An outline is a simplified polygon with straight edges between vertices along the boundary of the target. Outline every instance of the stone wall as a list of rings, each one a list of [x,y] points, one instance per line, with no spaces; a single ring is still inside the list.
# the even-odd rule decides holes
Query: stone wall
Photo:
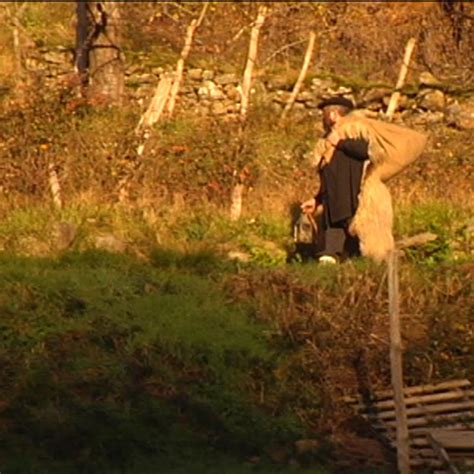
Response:
[[[240,107],[241,91],[241,77],[235,73],[229,73],[197,68],[192,68],[185,71],[177,105],[178,109],[204,116],[210,114],[224,118],[231,118],[237,115]],[[397,116],[402,119],[409,117],[422,123],[434,123],[443,122],[463,128],[474,128],[474,98],[459,101],[443,92],[443,85],[428,72],[423,72],[418,79],[418,87],[414,88],[412,93],[401,95]],[[317,104],[323,99],[337,94],[353,99],[356,104],[375,116],[385,110],[392,92],[390,87],[369,87],[356,90],[347,86],[340,86],[333,79],[315,77],[307,82],[298,95],[293,108],[295,114],[317,115]],[[26,65],[31,74],[41,77],[42,81],[46,87],[53,87],[73,73],[73,51],[63,48],[35,48],[27,58]],[[140,60],[140,64],[131,64],[126,69],[126,87],[129,100],[145,109],[162,74],[172,74],[172,68],[150,67],[148,58],[144,55]],[[274,76],[265,78],[256,78],[252,89],[253,101],[272,106],[277,113],[282,110],[290,97],[292,85],[285,77]]]

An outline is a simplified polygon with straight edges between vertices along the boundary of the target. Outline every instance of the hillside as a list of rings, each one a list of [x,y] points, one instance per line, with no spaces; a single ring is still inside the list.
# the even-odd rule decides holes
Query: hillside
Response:
[[[112,14],[111,2],[91,2],[89,13],[74,3],[0,2],[0,48],[0,322],[3,343],[0,352],[0,472],[5,473],[162,473],[243,474],[254,472],[307,474],[393,472],[394,454],[373,438],[371,428],[349,410],[341,397],[390,387],[387,268],[362,257],[331,267],[320,266],[296,253],[292,227],[300,203],[313,195],[319,185],[312,163],[312,150],[323,131],[318,102],[330,96],[346,96],[371,117],[386,121],[385,113],[396,82],[407,40],[416,37],[416,47],[393,121],[428,134],[428,144],[422,156],[388,184],[394,203],[396,241],[428,231],[435,236],[430,242],[406,249],[400,257],[400,289],[405,385],[417,385],[461,378],[474,379],[473,287],[474,261],[474,160],[473,3],[459,2],[270,3],[261,28],[246,117],[242,117],[244,74],[251,32],[262,3],[191,3],[124,2]],[[185,58],[175,109],[151,125],[141,126],[158,87],[165,88],[181,59]],[[281,119],[302,66],[310,32],[315,32],[315,47],[310,65],[290,113]],[[182,52],[187,32],[204,10],[187,55]],[[85,43],[79,43],[81,10],[88,18]],[[234,216],[236,188],[242,190],[241,216]],[[90,40],[88,61],[80,64],[81,47]]]

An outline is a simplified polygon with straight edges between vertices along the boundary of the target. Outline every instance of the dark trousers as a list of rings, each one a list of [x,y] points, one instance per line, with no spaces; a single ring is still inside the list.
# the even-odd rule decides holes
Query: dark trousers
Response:
[[[348,232],[346,222],[327,226],[326,224],[323,229],[322,248],[318,255],[329,255],[344,259],[360,255],[359,241],[357,237],[351,236]]]

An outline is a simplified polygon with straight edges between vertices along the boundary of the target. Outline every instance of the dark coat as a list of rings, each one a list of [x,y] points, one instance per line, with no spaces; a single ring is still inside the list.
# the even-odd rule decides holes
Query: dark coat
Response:
[[[334,154],[329,164],[323,166],[320,171],[321,187],[316,199],[324,205],[325,209],[326,223],[326,227],[339,226],[344,226],[354,215],[358,205],[358,199],[363,171],[364,161],[368,159],[368,143],[362,139],[344,139],[339,142],[334,152]]]

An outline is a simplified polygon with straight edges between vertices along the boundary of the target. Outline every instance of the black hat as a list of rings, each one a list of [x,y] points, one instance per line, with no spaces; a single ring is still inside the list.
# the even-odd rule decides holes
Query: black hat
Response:
[[[332,97],[324,100],[318,104],[318,109],[323,109],[328,106],[334,106],[332,105],[342,106],[347,108],[350,110],[354,109],[354,105],[352,101],[351,100],[341,96],[335,96],[337,97]]]

